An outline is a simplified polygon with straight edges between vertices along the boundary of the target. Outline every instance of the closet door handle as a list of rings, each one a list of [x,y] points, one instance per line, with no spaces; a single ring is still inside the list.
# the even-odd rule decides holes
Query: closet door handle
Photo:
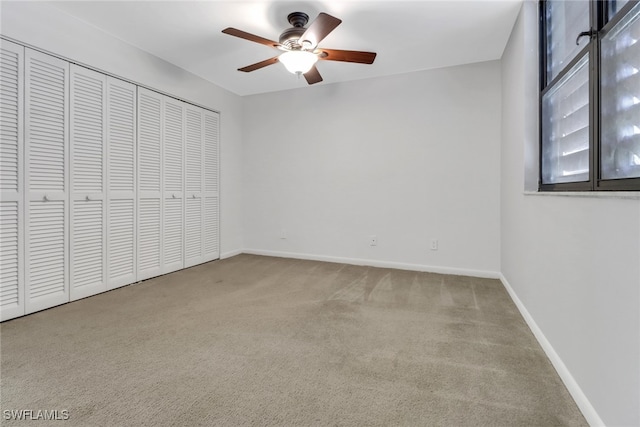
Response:
[[[88,196],[86,196],[85,200],[88,201],[90,201],[90,197]]]
[[[47,195],[44,195],[43,197],[43,201],[47,202],[48,201],[50,200],[48,199]]]

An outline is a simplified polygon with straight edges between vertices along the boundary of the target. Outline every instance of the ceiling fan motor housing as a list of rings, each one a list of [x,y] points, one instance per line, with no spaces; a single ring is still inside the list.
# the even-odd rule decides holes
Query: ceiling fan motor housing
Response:
[[[303,48],[302,43],[300,43],[300,37],[305,33],[306,29],[304,26],[308,23],[309,17],[308,15],[302,12],[294,12],[289,14],[287,18],[292,27],[282,32],[278,42],[290,50],[298,50]]]

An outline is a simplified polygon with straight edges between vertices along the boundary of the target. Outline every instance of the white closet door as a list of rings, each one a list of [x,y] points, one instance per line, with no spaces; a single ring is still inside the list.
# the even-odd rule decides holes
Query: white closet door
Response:
[[[106,134],[105,124],[106,112],[106,75],[71,64],[70,69],[70,143],[71,207],[70,230],[71,237],[70,248],[70,299],[75,300],[106,291],[105,257],[106,253],[106,207],[104,189],[105,184]]]
[[[163,126],[162,107],[162,95],[150,91],[139,87],[138,92],[138,224],[138,280],[156,276],[162,273],[162,198],[162,130]]]
[[[203,230],[204,234],[203,241],[204,261],[210,261],[219,258],[219,114],[208,111],[204,111],[204,138],[203,142],[204,146],[204,167],[203,218]]]
[[[164,122],[163,143],[164,183],[163,187],[164,197],[163,240],[163,274],[183,268],[184,264],[184,222],[183,194],[184,178],[183,160],[184,156],[184,103],[165,97],[164,102]]]
[[[107,287],[111,289],[136,282],[136,134],[136,86],[107,76],[107,223]]]
[[[185,268],[203,262],[203,244],[202,213],[203,209],[202,194],[203,147],[203,114],[201,109],[193,106],[186,106],[185,153],[186,160],[185,165],[186,170],[185,201]]]
[[[24,293],[23,224],[23,164],[24,160],[23,119],[24,61],[24,47],[0,39],[0,320],[4,321],[25,314]]]
[[[69,301],[68,252],[68,199],[69,187],[68,164],[69,159],[68,140],[68,97],[69,67],[68,62],[25,48],[25,132],[26,196],[25,213],[26,219],[25,242],[26,265],[25,284],[25,312],[30,313]]]

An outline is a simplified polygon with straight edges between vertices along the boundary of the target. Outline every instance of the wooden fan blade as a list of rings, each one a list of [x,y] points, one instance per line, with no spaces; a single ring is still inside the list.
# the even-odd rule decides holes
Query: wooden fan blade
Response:
[[[278,58],[277,56],[251,65],[246,66],[242,68],[239,68],[238,71],[249,72],[254,71],[267,66],[270,65],[274,64],[278,62]]]
[[[263,38],[262,37],[233,28],[230,27],[222,30],[223,33],[254,42],[268,46],[272,47],[277,48],[281,46],[281,44],[277,42]]]
[[[358,63],[367,64],[371,64],[375,61],[376,53],[372,52],[356,51],[343,50],[329,49],[321,48],[319,53],[318,58],[322,60],[328,60],[337,61]]]
[[[323,80],[316,66],[314,65],[308,72],[304,74],[304,76],[308,84],[310,85],[321,82]]]
[[[342,22],[341,20],[325,13],[320,13],[317,18],[313,21],[300,38],[300,42],[309,41],[313,47],[317,46],[320,42]]]

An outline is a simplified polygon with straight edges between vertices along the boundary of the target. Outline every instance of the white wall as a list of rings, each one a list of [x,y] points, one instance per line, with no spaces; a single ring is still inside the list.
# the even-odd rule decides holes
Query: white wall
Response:
[[[525,195],[523,189],[531,185],[531,170],[535,174],[535,161],[530,153],[537,153],[537,38],[536,3],[527,1],[522,10],[502,60],[503,84],[502,88],[501,209],[501,262],[503,275],[565,367],[565,381],[575,380],[579,389],[571,389],[590,422],[597,424],[601,421],[610,426],[640,426],[640,199]]]
[[[245,97],[244,124],[245,203],[244,208],[245,248],[260,253],[282,253],[295,256],[311,256],[323,259],[346,258],[351,262],[480,275],[496,276],[499,271],[499,206],[500,62],[489,62],[360,81],[327,85]],[[439,239],[439,251],[429,250],[432,237]],[[378,235],[378,246],[370,247],[369,235]],[[281,230],[285,230],[287,239],[280,239]]]
[[[580,403],[592,422],[600,418],[608,425],[640,425],[640,200],[525,195],[523,189],[535,188],[537,142],[536,13],[534,4],[526,2],[501,62],[490,62],[241,98],[40,2],[1,2],[1,31],[3,35],[222,112],[221,250],[223,254],[246,248],[260,252],[347,259],[351,261],[491,276],[500,271],[559,358],[586,398]],[[431,238],[439,238],[439,251],[429,250]],[[368,236],[378,235],[378,246],[369,247]]]
[[[0,30],[2,35],[106,72],[220,112],[221,118],[221,255],[242,249],[242,166],[241,161],[242,129],[241,124],[242,98],[188,72],[105,33],[43,2],[13,2],[1,1],[1,15]]]

